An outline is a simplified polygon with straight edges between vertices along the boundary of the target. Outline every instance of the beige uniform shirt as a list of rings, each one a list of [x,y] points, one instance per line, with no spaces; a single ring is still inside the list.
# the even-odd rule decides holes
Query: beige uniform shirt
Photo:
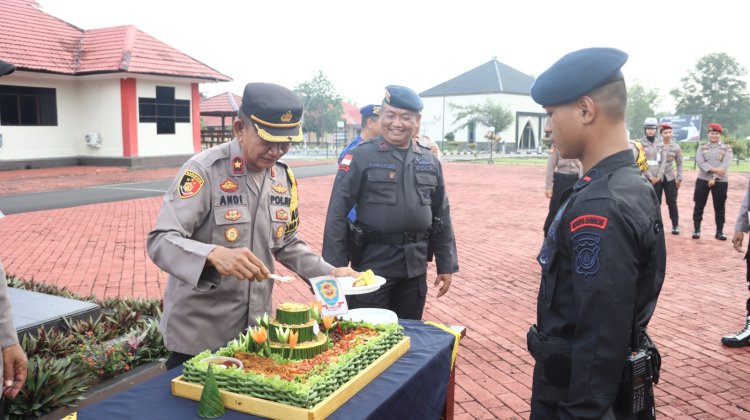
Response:
[[[545,180],[545,190],[552,190],[553,186],[553,179],[554,173],[569,174],[574,174],[580,177],[581,175],[582,166],[578,159],[571,159],[561,158],[557,149],[555,148],[549,154]]]
[[[735,232],[743,232],[747,233],[750,229],[750,225],[748,212],[750,209],[749,203],[750,197],[750,183],[748,183],[748,187],[738,213],[735,225]]]
[[[644,138],[640,140],[640,142],[644,151],[648,166],[648,171],[644,172],[644,177],[648,178],[650,176],[659,177],[662,155],[662,144],[661,140],[657,138],[653,143]]]
[[[201,351],[220,347],[251,325],[256,317],[267,313],[272,316],[271,297],[274,282],[270,280],[259,282],[220,276],[214,268],[205,266],[208,254],[218,245],[230,248],[248,247],[273,273],[275,259],[306,279],[329,273],[333,268],[307,246],[296,234],[298,219],[296,183],[290,170],[280,163],[266,172],[259,190],[245,169],[239,142],[235,140],[201,152],[185,163],[166,194],[155,228],[148,235],[147,250],[154,263],[169,274],[160,326],[166,348],[172,351],[194,355]]]
[[[6,278],[4,268],[0,262],[0,349],[3,349],[12,345],[18,343],[18,337],[13,322],[12,310],[7,290]],[[0,381],[3,377],[3,358],[1,350],[0,353]]]
[[[667,145],[662,144],[662,149],[661,166],[658,175],[659,179],[666,178],[666,181],[682,181],[683,160],[680,146],[673,142],[671,142]]]
[[[696,163],[700,170],[697,179],[708,180],[714,179],[718,182],[728,182],[728,171],[732,158],[732,150],[730,146],[721,142],[704,144],[699,147],[696,153]],[[712,168],[721,168],[727,171],[726,176],[721,177],[714,173],[706,172]]]

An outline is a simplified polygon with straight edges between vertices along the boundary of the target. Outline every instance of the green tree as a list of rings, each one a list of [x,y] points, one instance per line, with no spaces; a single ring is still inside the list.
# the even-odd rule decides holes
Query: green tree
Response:
[[[670,92],[677,104],[676,109],[676,114],[703,114],[703,123],[718,122],[728,131],[733,132],[750,118],[750,97],[747,92],[745,79],[748,71],[732,57],[725,53],[711,53],[699,59],[694,69],[689,71],[688,75],[681,80],[683,86]]]
[[[456,128],[462,129],[478,123],[487,127],[493,128],[495,133],[500,133],[512,123],[513,119],[513,115],[503,104],[495,102],[488,98],[483,104],[473,104],[465,105],[449,104],[450,108],[457,112],[455,117],[454,124],[461,124]]]
[[[640,138],[644,136],[643,124],[645,119],[649,117],[655,117],[656,113],[654,109],[658,106],[659,100],[659,94],[657,89],[647,87],[637,82],[628,87],[628,100],[626,112],[626,123],[630,133],[630,137],[634,139]]]
[[[312,78],[299,84],[295,87],[295,91],[299,96],[303,103],[303,130],[316,133],[319,142],[324,133],[335,133],[337,121],[341,120],[343,112],[342,101],[342,97],[338,95],[333,85],[328,78],[324,75],[322,71],[318,71]]]

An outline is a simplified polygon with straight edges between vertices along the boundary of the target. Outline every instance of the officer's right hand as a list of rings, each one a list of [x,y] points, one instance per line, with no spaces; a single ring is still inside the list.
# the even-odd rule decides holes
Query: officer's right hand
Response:
[[[652,184],[654,185],[656,184],[660,181],[658,177],[652,176],[649,177]]]
[[[553,191],[551,190],[545,190],[545,194],[544,192],[546,198],[549,199],[552,197]]]
[[[246,247],[240,248],[227,248],[222,246],[218,246],[207,256],[207,263],[215,267],[218,272],[223,276],[232,276],[239,279],[256,280],[260,281],[269,278],[271,273],[259,259]]]
[[[740,231],[736,231],[732,239],[732,243],[737,252],[742,252],[742,245],[744,237],[744,233]]]
[[[715,179],[712,179],[708,181],[708,187],[711,188],[715,185],[716,182]]]
[[[720,168],[712,168],[711,172],[712,172],[722,177],[724,177],[726,173],[724,169]]]

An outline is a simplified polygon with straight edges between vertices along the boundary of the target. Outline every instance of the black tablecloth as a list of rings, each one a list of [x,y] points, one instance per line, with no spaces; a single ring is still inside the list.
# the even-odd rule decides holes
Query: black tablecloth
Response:
[[[417,321],[401,320],[406,335],[411,338],[411,347],[409,351],[331,415],[330,419],[392,418],[403,419],[440,419],[445,402],[451,366],[451,358],[454,336],[436,327]],[[170,381],[182,373],[182,367],[172,370],[101,402],[82,409],[78,413],[79,420],[126,419],[141,420],[152,419],[200,419],[196,414],[198,402],[171,395]],[[253,416],[228,409],[222,420],[257,418]]]

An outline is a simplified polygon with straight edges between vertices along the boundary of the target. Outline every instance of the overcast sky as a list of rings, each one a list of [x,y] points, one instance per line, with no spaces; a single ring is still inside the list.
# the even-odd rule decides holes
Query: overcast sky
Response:
[[[377,1],[241,0],[194,1],[190,0],[38,0],[44,11],[84,29],[131,24],[234,79],[228,83],[202,84],[201,91],[209,95],[230,91],[241,94],[245,83],[258,81],[279,83],[290,88],[321,70],[329,77],[340,95],[361,105],[381,100],[384,85],[403,84],[421,92],[497,57],[499,61],[530,75],[538,75],[565,53],[589,46],[606,46],[619,48],[629,53],[630,59],[623,69],[628,82],[638,81],[659,90],[663,99],[657,110],[667,111],[674,107],[668,91],[676,87],[700,57],[712,52],[725,52],[750,69],[750,52],[747,14],[737,9],[742,3],[720,0],[696,2],[651,0],[611,1],[486,1],[473,0],[451,1],[381,0]]]

